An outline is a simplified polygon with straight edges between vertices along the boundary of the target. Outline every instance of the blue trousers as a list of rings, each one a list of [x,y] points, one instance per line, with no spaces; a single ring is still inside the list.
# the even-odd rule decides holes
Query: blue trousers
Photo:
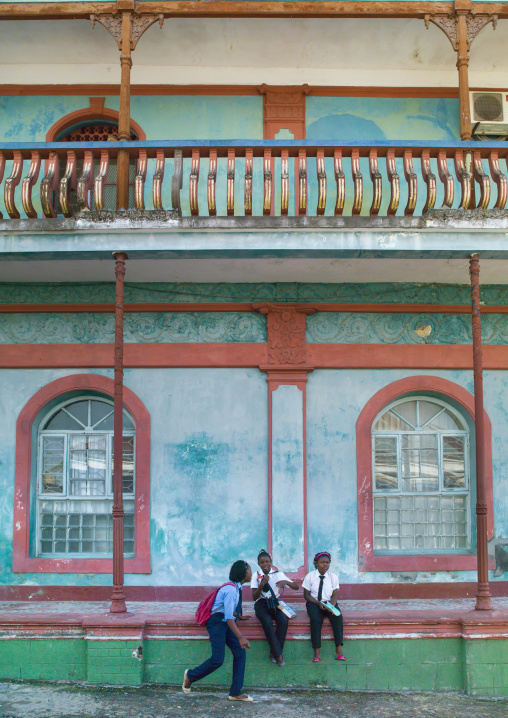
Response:
[[[233,675],[229,695],[234,696],[241,695],[243,686],[246,661],[246,650],[241,648],[238,638],[224,620],[224,613],[214,613],[206,624],[210,639],[212,654],[210,658],[200,665],[188,671],[187,676],[191,683],[198,681],[221,667],[225,658],[225,647],[227,644],[233,655]]]

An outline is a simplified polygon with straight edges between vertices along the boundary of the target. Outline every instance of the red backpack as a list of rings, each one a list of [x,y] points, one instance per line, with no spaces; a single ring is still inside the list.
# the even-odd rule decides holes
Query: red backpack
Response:
[[[219,590],[223,587],[229,585],[236,586],[236,584],[232,582],[226,582],[225,584],[215,589],[205,597],[198,607],[195,614],[195,619],[199,626],[205,625],[212,615],[212,608]]]

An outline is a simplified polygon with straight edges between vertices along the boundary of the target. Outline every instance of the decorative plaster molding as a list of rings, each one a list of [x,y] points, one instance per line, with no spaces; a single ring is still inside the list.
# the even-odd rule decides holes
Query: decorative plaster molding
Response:
[[[315,307],[307,307],[303,308],[294,304],[279,305],[266,303],[267,304],[254,305],[254,309],[267,316],[267,330],[268,360],[270,367],[277,366],[299,366],[306,365],[306,315],[316,312]]]

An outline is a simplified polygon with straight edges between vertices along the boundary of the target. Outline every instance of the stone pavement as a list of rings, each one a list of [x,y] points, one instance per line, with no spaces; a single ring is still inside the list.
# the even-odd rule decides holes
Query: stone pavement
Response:
[[[0,718],[234,718],[246,716],[250,718],[356,718],[456,718],[467,714],[468,718],[505,718],[508,714],[508,699],[479,699],[456,694],[416,693],[377,693],[341,692],[324,689],[311,691],[257,690],[251,691],[255,703],[249,704],[228,702],[225,692],[208,689],[196,689],[190,696],[184,696],[178,689],[149,686],[136,689],[87,687],[58,684],[48,685],[20,683],[0,683]]]

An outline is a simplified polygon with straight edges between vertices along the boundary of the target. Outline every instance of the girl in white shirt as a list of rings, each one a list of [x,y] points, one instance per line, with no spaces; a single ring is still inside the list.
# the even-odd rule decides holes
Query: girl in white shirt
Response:
[[[255,613],[262,625],[267,640],[270,646],[270,660],[280,666],[284,666],[283,649],[288,626],[288,618],[282,611],[277,608],[277,600],[283,587],[288,586],[295,590],[300,587],[297,582],[289,580],[283,572],[273,568],[271,555],[264,549],[259,552],[257,560],[261,570],[253,574],[251,584]],[[273,624],[275,620],[276,626],[275,631]]]
[[[328,617],[332,626],[336,650],[335,660],[345,661],[347,659],[342,655],[343,635],[343,621],[342,614],[337,616],[328,608],[324,605],[325,601],[338,608],[337,599],[339,585],[338,576],[330,571],[331,555],[327,552],[318,552],[314,558],[314,565],[316,570],[308,573],[302,584],[308,614],[310,619],[311,640],[314,651],[313,663],[321,661],[320,651],[321,645],[321,631],[324,618]]]

